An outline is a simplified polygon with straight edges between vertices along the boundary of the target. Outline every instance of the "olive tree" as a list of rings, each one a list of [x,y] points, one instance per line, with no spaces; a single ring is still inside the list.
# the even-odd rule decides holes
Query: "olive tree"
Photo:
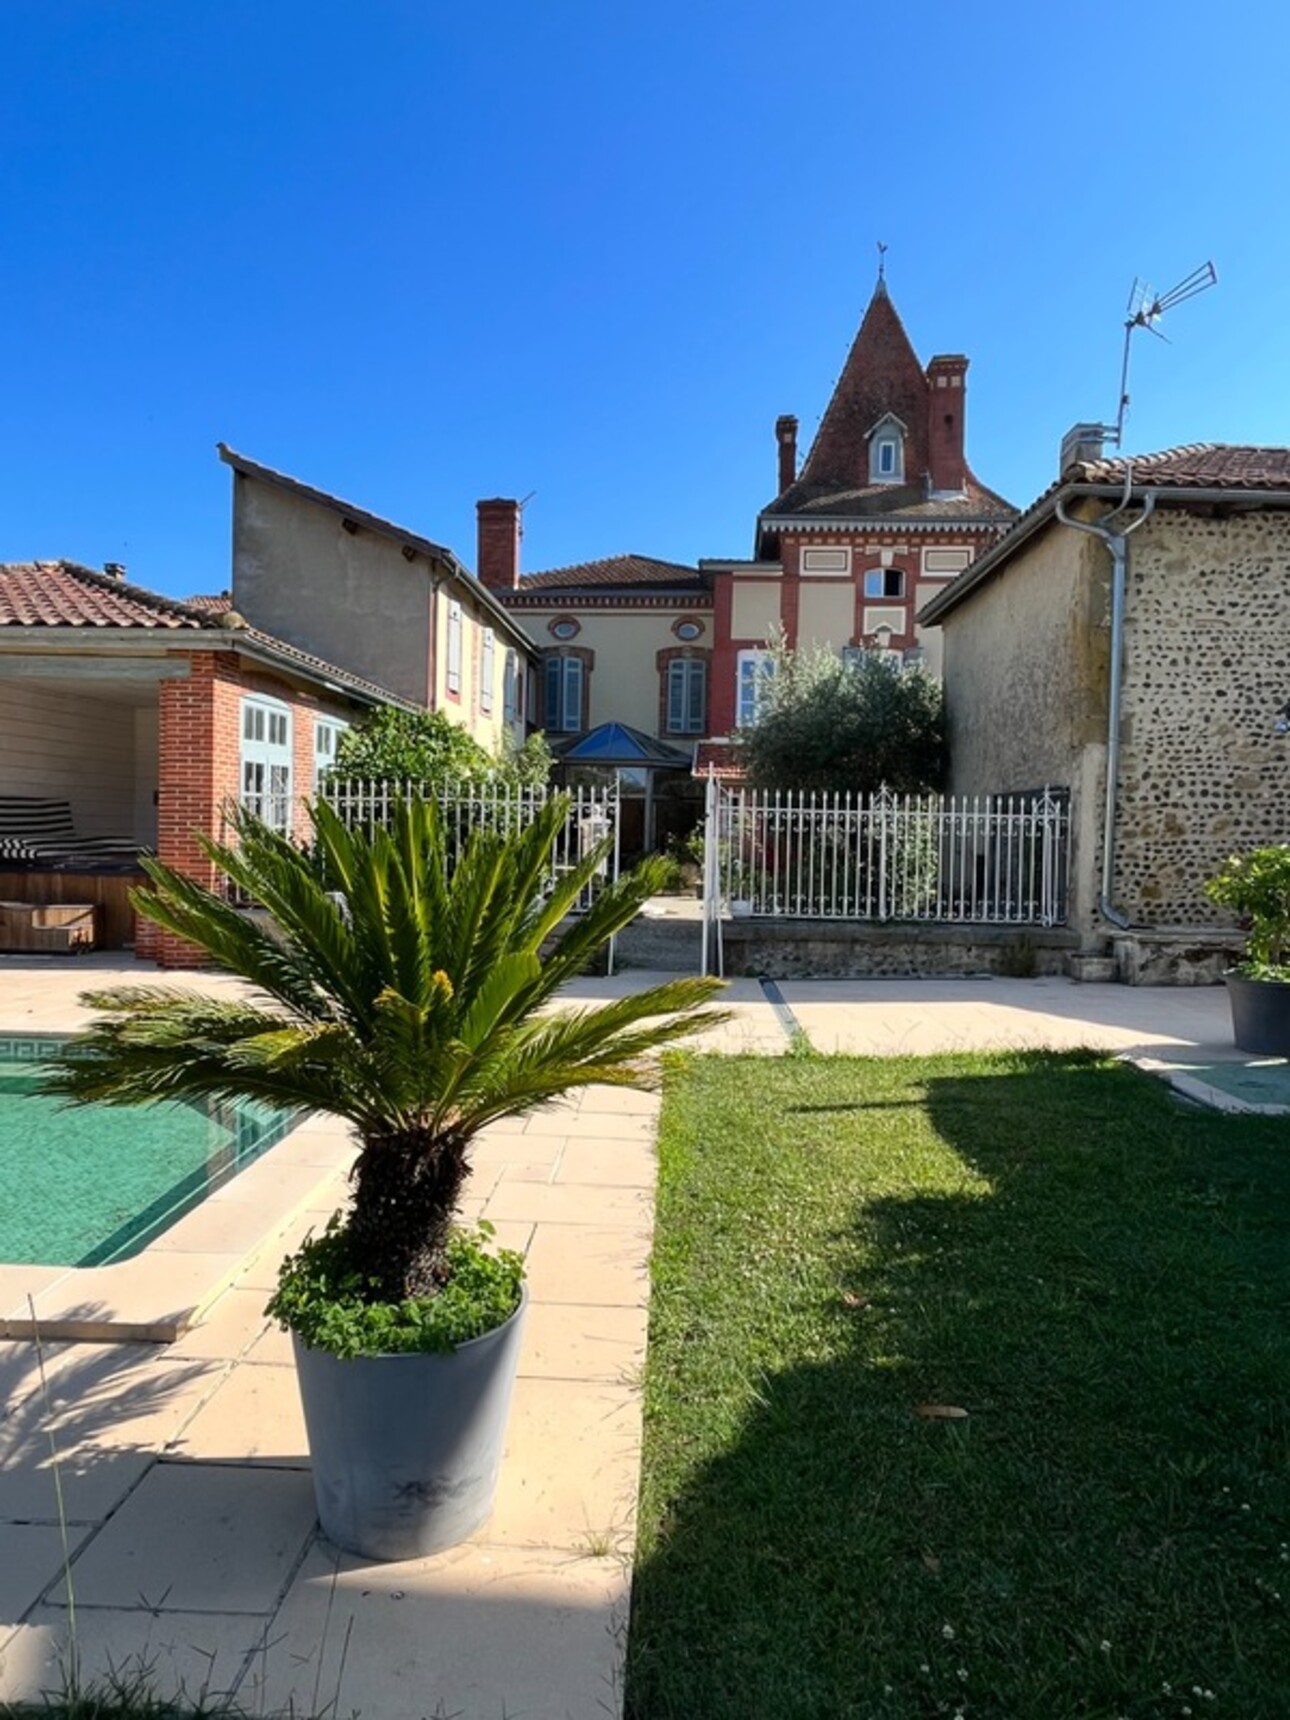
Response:
[[[897,792],[934,792],[943,786],[947,762],[943,700],[940,684],[924,671],[872,653],[846,661],[825,647],[791,650],[779,645],[771,651],[762,688],[758,721],[737,736],[738,757],[750,785],[761,789],[869,793],[884,785]]]

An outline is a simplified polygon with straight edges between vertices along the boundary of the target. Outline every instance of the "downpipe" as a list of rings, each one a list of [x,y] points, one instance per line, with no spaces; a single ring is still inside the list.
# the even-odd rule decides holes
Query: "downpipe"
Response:
[[[1130,928],[1130,919],[1112,900],[1116,851],[1116,814],[1119,771],[1125,616],[1129,539],[1154,513],[1157,497],[1153,491],[1143,493],[1141,514],[1127,525],[1113,526],[1130,507],[1132,487],[1132,462],[1127,466],[1123,496],[1118,506],[1096,523],[1071,518],[1060,499],[1054,512],[1060,523],[1098,538],[1105,544],[1112,560],[1112,592],[1106,764],[1101,881],[1097,905],[1099,915],[1118,930]]]

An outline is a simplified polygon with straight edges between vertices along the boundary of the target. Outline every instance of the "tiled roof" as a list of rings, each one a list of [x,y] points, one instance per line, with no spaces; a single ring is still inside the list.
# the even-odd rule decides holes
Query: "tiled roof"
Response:
[[[978,519],[1009,521],[1017,515],[1015,507],[968,473],[964,491],[957,495],[931,496],[922,484],[856,486],[812,484],[800,480],[765,509],[761,518],[859,518],[863,517],[937,520]]]
[[[0,626],[124,627],[158,629],[197,629],[209,624],[204,616],[193,607],[68,560],[0,564]]]
[[[1290,447],[1268,447],[1211,443],[1188,444],[1146,455],[1118,457],[1075,463],[1062,475],[1065,482],[1122,483],[1130,465],[1135,485],[1252,490],[1267,489],[1290,490]]]
[[[1146,454],[1074,462],[1020,515],[999,542],[979,556],[920,611],[919,621],[937,624],[989,576],[1002,569],[1026,541],[1048,523],[1059,498],[1080,494],[1082,487],[1098,487],[1110,495],[1130,477],[1133,490],[1179,490],[1178,505],[1183,504],[1186,491],[1221,491],[1256,496],[1261,491],[1290,493],[1290,448],[1197,442]]]
[[[692,769],[693,775],[704,778],[712,776],[719,780],[741,780],[744,773],[734,746],[729,740],[721,741],[701,741],[696,746]]]
[[[221,638],[210,647],[220,649],[245,645],[307,673],[385,703],[407,704],[384,688],[238,620],[225,627],[220,621],[229,608],[228,598],[202,598],[192,602],[176,600],[68,560],[0,564],[0,628],[83,628],[216,633]],[[193,641],[194,648],[204,648],[206,642]]]
[[[624,554],[523,576],[517,591],[521,595],[531,590],[570,589],[590,587],[610,587],[640,589],[663,589],[686,586],[696,590],[706,590],[704,575],[696,567],[673,563],[635,554]]]
[[[834,488],[852,487],[858,474],[869,469],[869,433],[884,414],[895,413],[906,426],[905,470],[920,473],[928,467],[927,420],[928,387],[925,373],[882,280],[871,299],[802,468],[801,478],[806,483]]]
[[[182,600],[188,607],[204,614],[221,614],[233,608],[231,593],[226,591],[216,594],[205,594],[191,595]]]

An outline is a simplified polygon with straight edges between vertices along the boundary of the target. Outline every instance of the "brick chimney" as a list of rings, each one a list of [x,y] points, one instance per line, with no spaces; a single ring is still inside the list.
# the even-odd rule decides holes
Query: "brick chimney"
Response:
[[[795,483],[797,474],[797,445],[798,419],[792,415],[782,415],[776,419],[775,432],[778,448],[778,494],[782,495]]]
[[[477,575],[483,585],[494,591],[510,591],[518,588],[520,581],[521,506],[518,500],[495,498],[477,501]]]
[[[958,493],[964,489],[966,474],[964,439],[966,396],[966,377],[969,361],[964,355],[939,355],[932,358],[927,368],[928,398],[928,441],[930,478],[933,492]]]

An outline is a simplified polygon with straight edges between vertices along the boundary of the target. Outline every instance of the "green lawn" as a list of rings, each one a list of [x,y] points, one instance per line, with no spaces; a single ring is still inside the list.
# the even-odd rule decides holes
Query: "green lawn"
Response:
[[[912,1060],[700,1058],[671,1061],[665,1095],[646,1405],[646,1452],[628,1680],[629,1720],[866,1720],[963,1714],[969,1720],[1227,1716],[1234,1720],[1287,1720],[1290,1698],[1290,1123],[1185,1110],[1160,1083],[1092,1055],[1009,1054]]]

